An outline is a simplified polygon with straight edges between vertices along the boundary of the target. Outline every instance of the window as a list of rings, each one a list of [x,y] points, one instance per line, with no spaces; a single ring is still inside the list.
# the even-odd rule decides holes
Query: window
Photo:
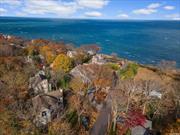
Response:
[[[46,111],[43,111],[42,113],[42,117],[45,117],[47,115]]]

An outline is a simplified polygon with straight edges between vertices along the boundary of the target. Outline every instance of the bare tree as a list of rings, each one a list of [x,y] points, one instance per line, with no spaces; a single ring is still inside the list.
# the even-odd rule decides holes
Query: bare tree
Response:
[[[113,118],[113,131],[115,131],[116,125],[116,120],[117,116],[121,113],[127,113],[129,110],[130,105],[135,95],[134,95],[137,90],[138,86],[136,82],[133,80],[125,80],[120,82],[119,81],[119,86],[117,86],[117,88],[110,91],[110,95],[109,95],[111,99]]]
[[[117,116],[121,113],[125,113],[126,114],[131,110],[134,105],[139,105],[135,107],[139,109],[142,105],[143,114],[145,114],[145,112],[147,105],[148,104],[152,103],[153,99],[157,99],[156,97],[161,98],[158,96],[162,95],[158,92],[162,91],[162,87],[155,81],[148,80],[144,81],[136,81],[132,79],[133,80],[124,80],[119,82],[119,86],[114,90],[111,91],[111,97],[112,103],[113,119],[114,123],[113,127],[115,131],[116,124],[115,126]]]
[[[158,82],[150,80],[144,80],[146,81],[141,81],[139,87],[140,85],[139,89],[140,87],[140,91],[142,91],[142,95],[143,107],[143,114],[145,114],[147,104],[150,104],[151,102],[154,98],[159,99],[160,99],[162,94],[161,93],[163,88],[162,87]]]

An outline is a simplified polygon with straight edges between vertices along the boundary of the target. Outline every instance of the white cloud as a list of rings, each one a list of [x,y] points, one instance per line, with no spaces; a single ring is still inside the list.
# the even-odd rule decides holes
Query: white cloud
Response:
[[[89,12],[85,12],[85,16],[90,17],[98,17],[102,16],[102,13],[96,11],[93,11]]]
[[[76,12],[77,8],[76,4],[73,2],[63,2],[59,1],[45,0],[29,0],[24,2],[25,5],[23,9],[22,8],[23,13],[28,14],[34,14],[38,15],[49,14],[54,14],[60,16],[67,16],[72,14]]]
[[[129,15],[127,14],[121,13],[123,14],[118,14],[117,17],[125,19],[129,18]]]
[[[18,15],[45,15],[49,14],[52,15],[56,15],[59,17],[66,17],[75,13],[79,10],[84,9],[100,9],[107,5],[109,1],[107,0],[74,0],[70,2],[71,1],[56,0],[25,0],[23,4],[23,6],[17,14]],[[98,17],[98,14],[97,15]]]
[[[159,3],[152,3],[146,7],[149,9],[154,9],[160,7],[162,5]]]
[[[173,20],[180,20],[180,17],[175,17],[177,18],[173,18]]]
[[[151,3],[151,4],[146,7],[147,8],[138,9],[131,11],[135,14],[138,14],[149,15],[153,13],[156,13],[157,12],[157,8],[158,8],[162,5],[159,3]]]
[[[7,4],[11,6],[18,6],[22,4],[22,0],[1,0],[0,3],[1,4]]]
[[[172,10],[176,8],[173,6],[164,6],[164,9],[167,10]]]
[[[156,9],[152,9],[146,8],[148,9],[145,8],[143,9],[138,9],[133,11],[134,14],[142,14],[147,15],[157,12],[157,10]]]
[[[174,14],[166,15],[165,17],[172,20],[180,20],[180,14],[176,14],[178,13]]]
[[[98,9],[102,8],[108,4],[110,2],[107,0],[76,0],[77,4],[81,7],[89,8]]]
[[[3,15],[5,15],[3,14],[7,12],[7,10],[3,8],[2,8],[0,8],[0,16]]]

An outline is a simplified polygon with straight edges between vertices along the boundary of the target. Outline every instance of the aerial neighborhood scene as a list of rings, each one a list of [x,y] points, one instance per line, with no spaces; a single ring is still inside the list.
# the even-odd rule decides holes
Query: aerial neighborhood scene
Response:
[[[180,135],[180,0],[0,0],[0,135]]]

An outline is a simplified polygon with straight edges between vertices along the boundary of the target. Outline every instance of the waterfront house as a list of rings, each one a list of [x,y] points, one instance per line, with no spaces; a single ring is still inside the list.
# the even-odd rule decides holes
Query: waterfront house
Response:
[[[107,61],[106,62],[105,58],[103,54],[98,54],[94,56],[93,55],[91,62],[92,60],[92,63],[101,65],[106,63]]]

